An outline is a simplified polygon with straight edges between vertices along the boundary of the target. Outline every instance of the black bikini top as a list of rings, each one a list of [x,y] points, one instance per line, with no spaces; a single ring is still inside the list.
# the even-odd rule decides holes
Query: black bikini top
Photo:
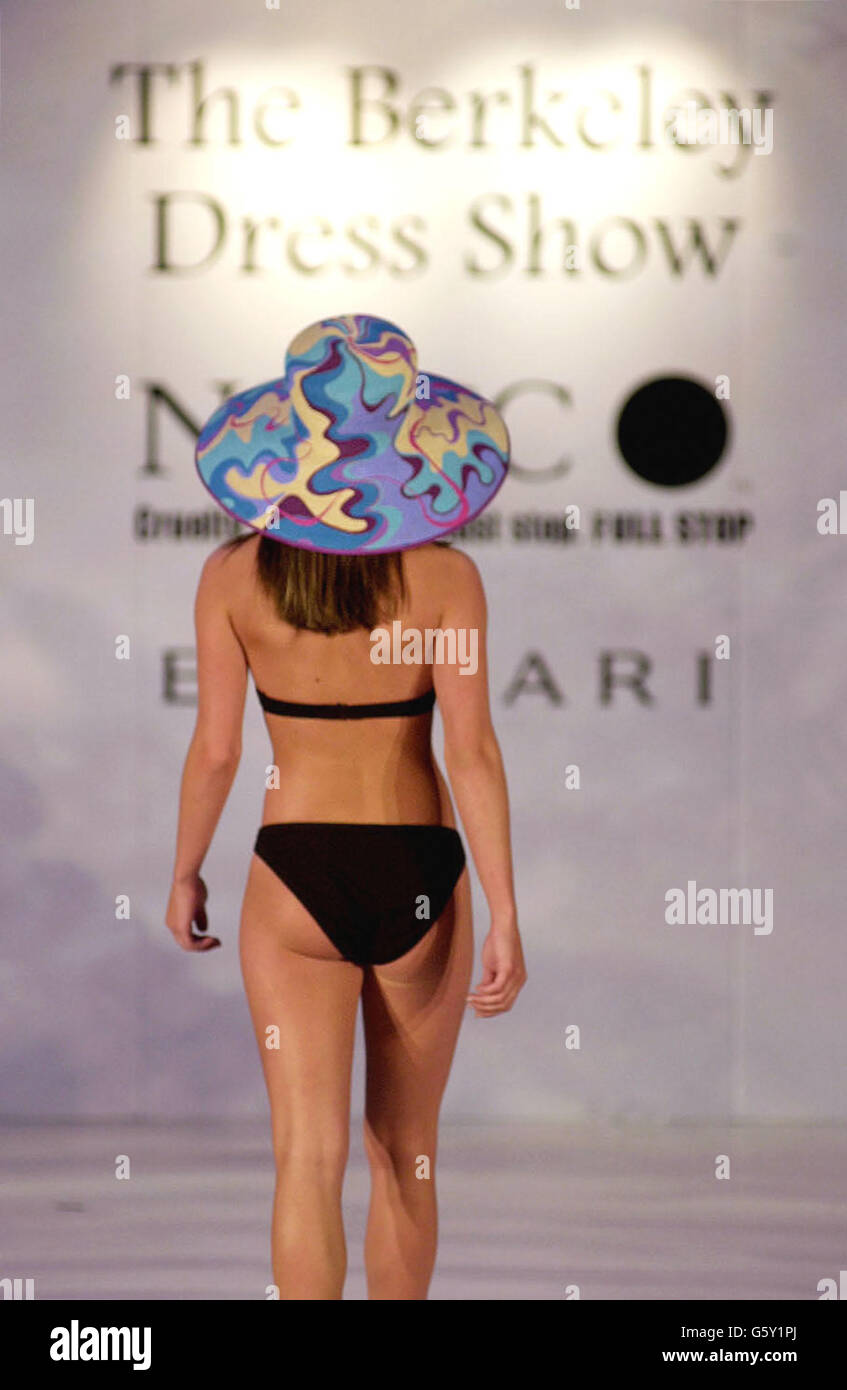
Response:
[[[375,717],[390,717],[418,715],[430,711],[435,704],[435,689],[431,688],[422,695],[408,700],[362,704],[314,704],[277,700],[256,689],[262,707],[266,712],[286,716],[333,719],[359,719]]]

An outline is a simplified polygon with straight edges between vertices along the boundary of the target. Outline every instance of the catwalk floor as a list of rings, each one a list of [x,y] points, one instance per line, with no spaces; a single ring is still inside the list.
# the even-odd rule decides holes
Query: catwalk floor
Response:
[[[542,1127],[516,1123],[509,1126],[444,1126],[440,1161],[441,1245],[431,1297],[440,1300],[560,1300],[574,1284],[584,1299],[817,1299],[817,1282],[847,1268],[847,1128],[794,1126]],[[38,1299],[262,1299],[268,1284],[267,1228],[273,1180],[266,1126],[254,1123],[7,1125],[0,1127],[0,1277],[33,1278]],[[369,1182],[356,1129],[344,1197],[350,1264],[345,1298],[365,1298],[361,1248]],[[119,1154],[130,1157],[131,1178],[114,1177]],[[730,1157],[730,1178],[715,1178],[720,1154]]]

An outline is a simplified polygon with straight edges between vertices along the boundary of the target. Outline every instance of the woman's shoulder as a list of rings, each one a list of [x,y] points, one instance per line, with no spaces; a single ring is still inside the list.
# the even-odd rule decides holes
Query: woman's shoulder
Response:
[[[198,582],[198,597],[204,597],[209,601],[225,601],[228,606],[234,601],[245,585],[249,585],[255,566],[255,556],[259,536],[238,537],[238,543],[225,542],[210,552],[203,563]]]
[[[432,543],[408,550],[404,553],[410,598],[410,608],[418,625],[423,627],[440,626],[447,620],[446,615],[462,615],[456,621],[476,622],[485,609],[485,598],[481,580],[475,563],[468,554],[452,545]]]
[[[452,544],[431,542],[405,552],[407,563],[412,571],[416,570],[426,577],[428,584],[439,584],[452,589],[457,585],[475,585],[480,583],[480,577],[476,564],[469,554]]]
[[[260,538],[259,533],[254,533],[247,535],[241,535],[218,546],[207,556],[203,566],[203,573],[212,576],[222,573],[224,569],[231,571],[240,568],[248,568],[252,566]]]

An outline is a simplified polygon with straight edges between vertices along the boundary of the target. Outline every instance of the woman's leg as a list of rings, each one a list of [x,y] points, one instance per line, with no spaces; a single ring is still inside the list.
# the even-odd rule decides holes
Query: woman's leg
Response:
[[[435,1260],[437,1233],[435,1170],[438,1116],[466,1003],[473,958],[470,884],[467,868],[462,873],[450,904],[428,935],[400,960],[366,971],[362,994],[367,1060],[365,1146],[371,1168],[372,1190],[365,1249],[369,1298],[385,1300],[425,1300]]]
[[[346,1272],[346,1252],[341,1207],[341,1195],[349,1141],[350,1081],[357,1010],[363,970],[344,960],[297,898],[263,861],[254,856],[244,899],[240,937],[241,967],[269,1094],[277,1177],[272,1222],[272,1267],[280,1299],[340,1300]]]

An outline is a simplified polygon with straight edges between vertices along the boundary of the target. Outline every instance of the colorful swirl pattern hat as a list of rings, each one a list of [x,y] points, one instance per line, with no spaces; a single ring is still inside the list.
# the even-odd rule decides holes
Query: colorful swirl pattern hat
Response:
[[[486,507],[505,479],[509,458],[509,438],[504,420],[488,400],[447,378],[418,372],[416,347],[398,326],[381,318],[352,313],[314,323],[295,336],[286,355],[284,376],[236,394],[216,409],[197,437],[196,465],[206,487],[222,508],[237,520],[283,543],[326,553],[377,554],[419,546],[446,535],[469,522]]]

